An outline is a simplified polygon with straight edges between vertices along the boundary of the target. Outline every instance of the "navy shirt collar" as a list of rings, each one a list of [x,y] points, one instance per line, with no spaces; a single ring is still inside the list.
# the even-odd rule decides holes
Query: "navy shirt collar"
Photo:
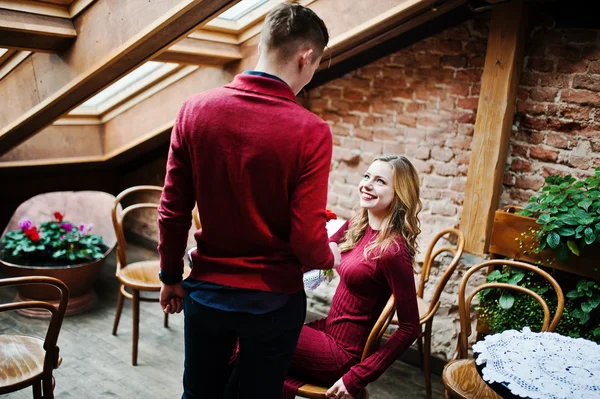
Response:
[[[287,83],[282,79],[274,75],[264,72],[252,70],[249,70],[242,72],[242,74],[258,76],[264,77],[272,79],[277,80],[286,84],[287,86]]]

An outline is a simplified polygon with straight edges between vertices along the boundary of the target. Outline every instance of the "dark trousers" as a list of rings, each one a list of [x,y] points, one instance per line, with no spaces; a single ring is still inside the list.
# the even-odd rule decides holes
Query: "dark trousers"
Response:
[[[184,302],[185,324],[185,354],[183,383],[184,387],[183,399],[223,399],[227,390],[227,398],[250,399],[280,399],[283,384],[289,368],[306,315],[306,297],[303,290],[291,296],[285,306],[273,312],[257,315],[247,313],[223,311],[199,304],[187,294]],[[232,376],[229,362],[239,338],[239,352]]]

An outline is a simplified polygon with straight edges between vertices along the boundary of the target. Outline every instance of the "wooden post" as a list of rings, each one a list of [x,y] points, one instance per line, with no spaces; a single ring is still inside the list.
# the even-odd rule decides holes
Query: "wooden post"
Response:
[[[465,235],[467,251],[476,254],[482,254],[487,251],[495,211],[498,205],[505,169],[508,147],[514,118],[516,94],[523,61],[524,44],[527,32],[527,17],[524,2],[521,0],[496,7],[493,12],[483,73],[471,154],[460,228]]]

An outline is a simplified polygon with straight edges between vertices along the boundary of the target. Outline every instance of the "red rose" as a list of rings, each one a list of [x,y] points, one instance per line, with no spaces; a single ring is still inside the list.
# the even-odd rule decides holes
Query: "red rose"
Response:
[[[31,241],[35,242],[39,241],[40,237],[39,233],[36,231],[34,231],[29,237]]]
[[[54,212],[54,216],[57,222],[60,223],[61,223],[64,217],[64,215],[59,212]]]
[[[24,232],[26,236],[27,237],[32,241],[36,242],[39,241],[40,237],[36,227],[34,226],[31,227],[26,229],[25,228]]]
[[[326,220],[328,221],[332,220],[337,219],[337,216],[333,211],[326,209]]]

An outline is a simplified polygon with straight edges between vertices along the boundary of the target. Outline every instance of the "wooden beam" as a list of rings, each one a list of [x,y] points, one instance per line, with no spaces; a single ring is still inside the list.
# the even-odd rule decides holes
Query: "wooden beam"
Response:
[[[497,208],[506,166],[507,153],[515,111],[516,92],[522,68],[524,48],[527,30],[527,15],[524,2],[520,0],[515,2],[499,6],[493,10],[482,79],[466,187],[460,226],[466,238],[466,250],[475,254],[482,254],[487,251],[495,212]]]
[[[111,8],[109,2],[96,2],[77,18],[75,25],[79,28],[84,26],[73,46],[56,56],[36,53],[31,56],[35,71],[29,78],[36,83],[39,101],[29,102],[33,97],[9,110],[0,109],[0,154],[4,153],[86,100],[105,87],[192,31],[200,24],[215,16],[229,5],[234,4],[236,0],[162,0],[148,7],[147,0],[129,0]],[[11,74],[0,82],[0,93],[4,92],[4,85],[13,78]]]
[[[242,56],[238,46],[234,44],[221,43],[197,39],[185,38],[157,56],[153,61],[169,62],[183,64],[206,65],[224,65],[232,61],[240,60]]]
[[[78,0],[61,2],[57,2],[30,0],[23,1],[21,0],[0,0],[0,9],[19,11],[33,14],[72,19],[74,18],[97,0]]]
[[[66,47],[73,42],[77,35],[76,31],[71,20],[67,19],[33,14],[15,11],[0,9],[0,47],[14,48],[23,50],[57,52]]]

